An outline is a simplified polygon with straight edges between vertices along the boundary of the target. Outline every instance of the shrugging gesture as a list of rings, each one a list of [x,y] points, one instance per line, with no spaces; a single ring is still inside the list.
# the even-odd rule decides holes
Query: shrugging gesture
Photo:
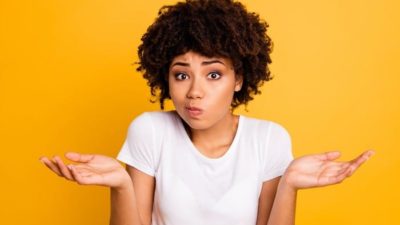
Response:
[[[306,155],[293,160],[285,172],[280,181],[268,221],[267,225],[274,225],[278,224],[283,225],[295,225],[295,211],[297,190],[301,189],[319,187],[336,184],[341,182],[345,179],[350,176],[370,157],[375,153],[372,150],[364,152],[354,159],[350,161],[346,161],[342,162],[336,161],[340,156],[340,152],[335,151],[319,154]]]
[[[374,151],[370,150],[364,152],[354,159],[350,161],[345,161],[343,162],[335,161],[340,157],[341,153],[336,151],[319,154],[308,155],[300,157],[292,161],[292,162],[287,169],[283,177],[288,185],[295,189],[311,188],[316,187],[320,187],[339,183],[351,175],[367,160],[374,154]]]
[[[52,160],[46,157],[41,157],[40,160],[50,169],[55,173],[60,176],[72,181],[75,181],[80,184],[89,185],[98,185],[116,188],[123,187],[130,179],[130,177],[122,165],[115,159],[107,156],[94,154],[83,154],[72,152],[65,153],[66,158],[77,164],[73,164],[65,165],[59,156],[55,156]]]

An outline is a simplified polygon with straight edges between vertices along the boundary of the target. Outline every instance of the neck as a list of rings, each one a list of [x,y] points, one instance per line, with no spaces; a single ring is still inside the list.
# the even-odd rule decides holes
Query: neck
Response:
[[[231,145],[236,134],[237,129],[239,120],[239,116],[229,113],[217,123],[213,126],[207,129],[201,130],[191,129],[190,127],[186,127],[186,128],[193,143],[203,154],[212,158],[220,157],[228,150],[230,145]]]

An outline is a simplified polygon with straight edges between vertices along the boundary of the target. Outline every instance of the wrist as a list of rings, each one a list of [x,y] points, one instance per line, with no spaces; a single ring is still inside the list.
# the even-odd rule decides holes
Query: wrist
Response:
[[[131,178],[129,174],[124,170],[122,172],[121,181],[116,185],[111,187],[111,189],[120,192],[122,192],[130,189],[133,188],[133,183]]]
[[[294,184],[293,186],[293,182],[291,182],[290,174],[286,174],[286,172],[281,178],[278,187],[278,189],[280,189],[286,192],[290,192],[294,193],[298,191],[299,187],[298,189]]]

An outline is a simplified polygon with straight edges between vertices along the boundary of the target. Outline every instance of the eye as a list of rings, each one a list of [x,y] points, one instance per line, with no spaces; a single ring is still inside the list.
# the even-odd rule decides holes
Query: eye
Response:
[[[221,76],[218,72],[212,72],[208,74],[208,77],[215,80],[219,79]]]
[[[176,79],[179,80],[184,80],[188,79],[188,75],[184,73],[176,73],[175,76]]]

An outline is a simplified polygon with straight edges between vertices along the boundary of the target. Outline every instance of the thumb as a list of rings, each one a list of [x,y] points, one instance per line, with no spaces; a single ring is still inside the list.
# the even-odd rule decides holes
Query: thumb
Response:
[[[338,151],[331,151],[329,152],[323,153],[319,155],[320,159],[321,159],[325,161],[332,161],[339,158],[341,155],[342,154]]]
[[[91,161],[94,157],[94,155],[90,154],[82,154],[74,152],[67,152],[65,155],[66,158],[72,161],[77,162],[85,163]]]

